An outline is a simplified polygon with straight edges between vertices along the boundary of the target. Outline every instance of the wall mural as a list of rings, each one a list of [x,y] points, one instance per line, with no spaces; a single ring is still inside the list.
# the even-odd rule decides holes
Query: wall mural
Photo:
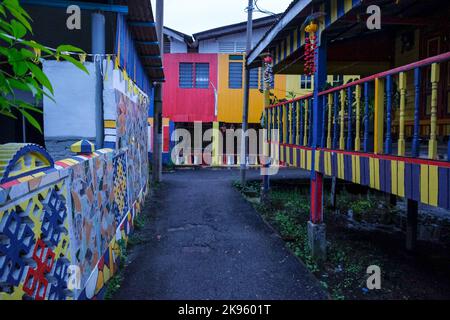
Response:
[[[0,214],[0,234],[2,238],[0,245],[0,292],[0,299],[22,299],[26,298],[40,300],[47,299],[58,300],[72,297],[67,289],[68,268],[70,264],[69,241],[69,229],[68,214],[66,205],[67,191],[67,178],[54,184],[41,189],[10,205],[1,207]]]
[[[148,124],[147,122],[148,108],[147,104],[139,101],[135,102],[118,90],[116,90],[117,114],[117,144],[120,149],[128,148],[128,158],[127,164],[129,184],[128,182],[130,199],[134,201],[138,198],[140,190],[145,189],[148,179]]]
[[[55,162],[51,168],[12,180],[0,185],[0,300],[9,299],[101,299],[106,289],[105,284],[118,269],[122,242],[126,243],[132,230],[135,217],[143,208],[148,182],[148,103],[141,97],[132,98],[119,90],[115,89],[116,105],[112,105],[112,113],[116,112],[117,131],[115,149],[101,149],[91,154],[81,154]]]
[[[113,185],[113,168],[112,153],[101,155],[72,167],[71,180],[72,212],[73,236],[71,246],[73,253],[73,263],[80,267],[81,275],[81,281],[84,283],[88,278],[93,269],[106,249],[115,232],[116,224],[113,209],[114,188]]]
[[[114,210],[116,224],[119,225],[128,211],[129,207],[127,184],[127,164],[126,153],[123,152],[115,157],[113,161],[114,173],[113,177],[114,181],[114,191],[113,212]]]

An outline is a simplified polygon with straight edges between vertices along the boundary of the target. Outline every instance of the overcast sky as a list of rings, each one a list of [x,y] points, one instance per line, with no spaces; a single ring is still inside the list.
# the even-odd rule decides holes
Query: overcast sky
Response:
[[[187,34],[191,34],[202,31],[230,24],[246,21],[248,14],[244,11],[248,3],[248,0],[165,0],[164,24],[166,26]],[[258,6],[262,9],[277,13],[284,12],[292,0],[258,0]],[[154,12],[156,16],[156,0],[151,0]],[[255,13],[254,17],[257,18],[267,16],[259,13]]]

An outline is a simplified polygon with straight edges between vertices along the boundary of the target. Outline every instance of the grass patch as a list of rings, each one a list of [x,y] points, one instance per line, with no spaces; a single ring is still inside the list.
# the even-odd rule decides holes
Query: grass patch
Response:
[[[361,251],[370,251],[374,249],[362,242],[356,244],[345,239],[332,239],[327,248],[327,261],[319,266],[312,257],[308,244],[307,225],[310,215],[310,197],[308,188],[296,186],[298,187],[272,187],[268,203],[252,203],[256,210],[261,214],[263,218],[277,230],[285,242],[287,247],[295,254],[318,279],[324,288],[329,292],[333,299],[337,300],[361,298],[365,293],[367,275],[365,270],[369,265],[376,264],[384,268],[383,261],[375,259],[378,254],[362,256],[354,253]],[[339,194],[337,206],[343,211],[353,210],[355,216],[362,219],[367,214],[378,209],[378,201],[370,197],[355,197],[348,193]],[[260,183],[250,183],[243,187],[236,181],[234,186],[246,197],[260,187]]]

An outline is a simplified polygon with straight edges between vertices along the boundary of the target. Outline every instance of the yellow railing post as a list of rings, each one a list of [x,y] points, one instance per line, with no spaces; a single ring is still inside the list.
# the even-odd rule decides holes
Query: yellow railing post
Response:
[[[345,90],[341,90],[340,93],[341,104],[340,117],[340,134],[339,147],[342,151],[343,150],[345,149],[345,145],[344,130],[345,129],[344,124],[345,107],[345,103],[346,95]]]
[[[374,122],[374,154],[383,154],[383,147],[384,125],[384,104],[385,84],[385,80],[381,78],[375,78],[375,89]]]
[[[326,144],[328,149],[331,149],[332,140],[331,135],[332,127],[331,129],[332,122],[332,118],[333,100],[333,94],[329,94],[328,97],[328,127],[327,142]]]
[[[357,85],[355,89],[356,109],[356,119],[355,138],[355,151],[359,152],[361,147],[360,130],[360,122],[361,96],[361,86]]]
[[[439,64],[435,63],[431,65],[431,86],[432,84],[431,91],[431,110],[430,133],[429,148],[428,155],[429,159],[437,159],[437,105],[438,93],[439,71]]]
[[[305,106],[304,123],[304,130],[303,145],[306,146],[307,146],[308,142],[308,133],[307,135],[308,129],[308,116],[309,102],[307,98],[305,101]]]
[[[399,130],[398,151],[398,156],[405,156],[405,118],[406,96],[406,73],[402,71],[399,75],[399,80],[400,100],[399,123]]]

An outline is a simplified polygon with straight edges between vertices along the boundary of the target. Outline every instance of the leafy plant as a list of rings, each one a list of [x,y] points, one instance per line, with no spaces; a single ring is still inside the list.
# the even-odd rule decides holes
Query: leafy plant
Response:
[[[27,35],[33,34],[30,15],[21,7],[18,0],[4,0],[0,5],[0,40],[4,43],[0,47],[0,114],[16,119],[15,110],[19,111],[29,123],[42,132],[40,124],[31,113],[42,113],[42,110],[27,102],[16,98],[15,91],[18,90],[32,93],[36,100],[41,100],[45,95],[53,100],[54,90],[48,78],[42,70],[40,64],[40,58],[58,59],[62,59],[71,63],[88,74],[88,71],[81,61],[75,59],[72,55],[75,54],[79,55],[82,61],[85,54],[83,50],[71,45],[61,45],[55,49],[49,48],[32,40],[26,40]]]
[[[296,98],[296,93],[294,91],[291,91],[287,92],[286,96],[288,100],[292,100]]]

